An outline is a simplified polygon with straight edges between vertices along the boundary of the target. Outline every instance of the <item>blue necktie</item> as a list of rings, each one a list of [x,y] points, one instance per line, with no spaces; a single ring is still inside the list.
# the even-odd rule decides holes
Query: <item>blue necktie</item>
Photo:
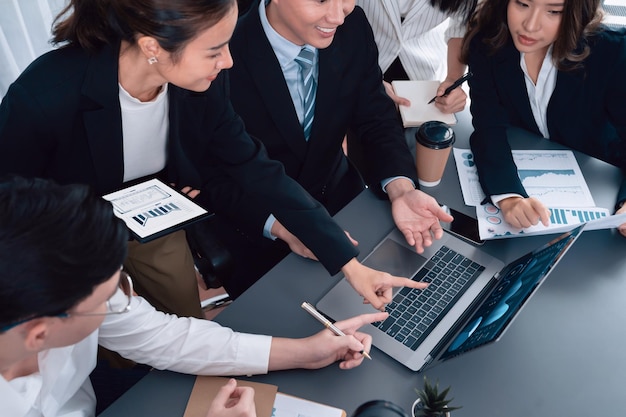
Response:
[[[314,114],[314,109],[316,90],[316,83],[313,74],[313,67],[314,51],[304,46],[295,60],[300,65],[300,72],[304,95],[303,100],[304,117],[303,118],[302,125],[305,138],[308,141],[310,135]]]

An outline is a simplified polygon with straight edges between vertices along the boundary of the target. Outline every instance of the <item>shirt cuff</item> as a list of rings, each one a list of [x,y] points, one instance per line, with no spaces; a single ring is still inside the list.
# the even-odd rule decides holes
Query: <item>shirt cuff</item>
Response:
[[[276,219],[273,214],[270,214],[267,219],[264,225],[263,232],[263,236],[267,238],[272,240],[276,240],[278,238],[271,233],[271,229],[276,221]]]
[[[397,179],[406,179],[411,182],[414,188],[416,188],[413,180],[407,177],[403,176],[394,176],[396,177],[392,177],[382,180],[381,183],[382,190],[386,193],[387,193],[386,188],[391,182]]]
[[[499,209],[500,208],[499,203],[501,201],[507,198],[516,197],[524,198],[520,195],[515,193],[506,193],[508,194],[493,195],[491,196],[491,200],[494,206],[495,206]]]
[[[237,368],[241,370],[241,374],[251,375],[262,374],[266,374],[269,369],[269,363],[272,339],[271,336],[260,335],[243,333],[239,333],[238,349],[236,357]]]

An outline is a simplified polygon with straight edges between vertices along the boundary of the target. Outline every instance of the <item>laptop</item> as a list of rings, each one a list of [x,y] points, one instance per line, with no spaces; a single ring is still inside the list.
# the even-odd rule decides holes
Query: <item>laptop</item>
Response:
[[[393,300],[385,308],[391,315],[384,321],[367,325],[360,330],[373,336],[373,345],[412,370],[421,371],[430,365],[498,340],[524,305],[583,230],[584,223],[561,235],[539,248],[506,265],[480,248],[447,233],[419,255],[406,242],[401,233],[395,227],[363,261],[366,266],[429,283],[428,289],[420,290],[405,287],[394,290]],[[319,311],[336,321],[372,311],[372,307],[363,302],[344,277],[316,305]]]

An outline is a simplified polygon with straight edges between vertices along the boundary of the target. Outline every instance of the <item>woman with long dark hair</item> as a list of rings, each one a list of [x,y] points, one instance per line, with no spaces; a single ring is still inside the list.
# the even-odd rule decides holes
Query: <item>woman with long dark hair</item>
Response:
[[[622,168],[626,168],[626,30],[611,30],[601,24],[600,0],[565,0],[558,2],[543,0],[484,0],[472,18],[463,46],[463,55],[474,75],[470,81],[471,109],[475,130],[470,139],[482,188],[489,199],[501,209],[507,222],[515,227],[524,228],[541,222],[546,226],[549,222],[549,212],[540,200],[529,196],[519,178],[507,139],[507,128],[516,127],[524,129]],[[626,186],[623,181],[616,199],[616,208],[620,213],[626,197]],[[620,232],[626,234],[626,225],[621,225]]]

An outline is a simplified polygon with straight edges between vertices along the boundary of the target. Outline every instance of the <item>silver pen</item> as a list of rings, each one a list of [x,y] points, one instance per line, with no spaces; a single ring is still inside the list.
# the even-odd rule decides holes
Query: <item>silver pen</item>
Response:
[[[346,334],[340,329],[331,322],[317,310],[314,306],[307,302],[303,302],[301,306],[306,311],[315,318],[333,333],[338,336],[346,336]],[[359,352],[365,357],[371,360],[372,359],[368,353],[364,351]]]

